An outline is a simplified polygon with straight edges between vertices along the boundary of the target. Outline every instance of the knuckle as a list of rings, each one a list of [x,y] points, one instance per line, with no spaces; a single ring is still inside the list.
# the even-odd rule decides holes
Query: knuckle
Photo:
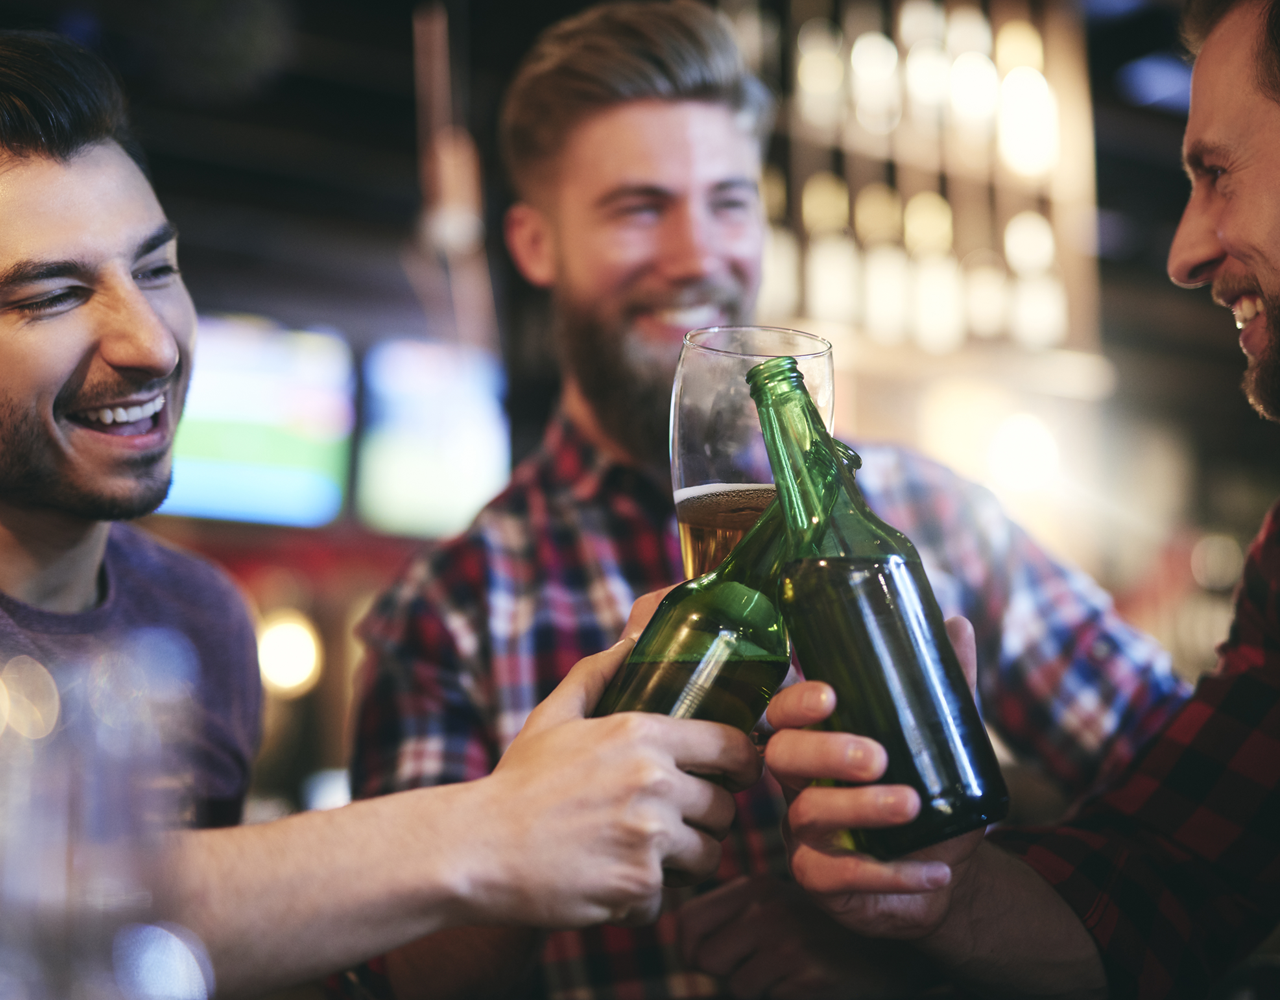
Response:
[[[643,758],[636,761],[632,767],[628,785],[634,795],[658,798],[669,798],[674,791],[675,777],[670,770],[657,761],[651,759]]]
[[[657,730],[655,720],[663,718],[652,713],[640,712],[625,712],[611,716],[615,721],[614,727],[616,731],[615,736],[626,743],[646,743],[655,738]]]

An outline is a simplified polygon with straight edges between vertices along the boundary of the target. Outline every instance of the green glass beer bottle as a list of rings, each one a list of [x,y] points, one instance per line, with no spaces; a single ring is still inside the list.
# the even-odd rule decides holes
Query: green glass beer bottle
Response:
[[[881,783],[912,785],[919,794],[922,809],[915,820],[898,827],[850,831],[853,847],[882,859],[894,858],[1002,819],[1008,812],[1008,794],[999,766],[949,639],[921,561],[911,541],[870,512],[855,482],[856,463],[838,461],[831,439],[809,397],[794,359],[780,356],[751,369],[747,377],[757,406],[789,541],[790,558],[783,569],[778,599],[805,678],[824,681],[834,687],[838,703],[825,728],[873,737],[886,748],[889,762]]]
[[[785,624],[777,606],[777,584],[788,553],[788,537],[776,498],[718,567],[710,573],[677,586],[665,596],[625,662],[606,689],[593,715],[601,716],[623,711],[642,711],[721,722],[750,733],[789,670],[790,650]]]
[[[790,664],[790,648],[776,596],[781,571],[788,559],[785,546],[788,540],[780,505],[775,497],[715,571],[674,588],[662,601],[627,660],[606,689],[594,713],[597,717],[623,711],[642,711],[723,722],[749,733],[786,675]],[[840,442],[833,442],[839,459],[857,469],[860,458]]]

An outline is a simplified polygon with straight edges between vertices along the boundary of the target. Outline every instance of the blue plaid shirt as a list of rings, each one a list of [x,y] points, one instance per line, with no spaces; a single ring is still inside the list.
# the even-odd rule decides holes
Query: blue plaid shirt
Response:
[[[683,579],[671,495],[640,472],[608,461],[562,416],[552,422],[539,452],[516,468],[511,483],[460,537],[422,552],[361,625],[368,652],[362,673],[352,783],[358,797],[472,779],[488,773],[532,710],[578,659],[616,642],[635,596]],[[979,658],[979,694],[986,721],[1018,756],[1037,762],[1074,798],[1125,766],[1188,696],[1158,645],[1117,618],[1108,597],[1090,578],[1051,559],[1006,517],[991,493],[897,446],[866,445],[858,480],[870,507],[916,543],[945,616],[963,614],[975,625]],[[647,928],[603,927],[551,934],[543,954],[540,988],[554,998],[716,996],[725,992],[718,981],[683,967],[676,944],[676,915],[671,909]],[[713,884],[756,871],[789,877],[778,825],[785,809],[776,787],[767,779],[738,796],[738,817]]]

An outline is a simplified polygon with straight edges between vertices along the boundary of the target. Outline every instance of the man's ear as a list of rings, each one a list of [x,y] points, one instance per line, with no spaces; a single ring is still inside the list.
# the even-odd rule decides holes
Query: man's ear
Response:
[[[508,209],[504,222],[504,235],[508,249],[522,275],[535,286],[548,287],[554,284],[556,277],[556,257],[552,227],[544,213],[526,202],[518,202]]]

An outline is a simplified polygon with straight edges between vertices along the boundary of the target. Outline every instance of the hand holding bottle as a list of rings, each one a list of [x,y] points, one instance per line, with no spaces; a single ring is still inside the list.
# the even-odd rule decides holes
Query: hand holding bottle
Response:
[[[657,918],[664,880],[681,884],[707,877],[719,863],[720,844],[735,814],[731,792],[687,772],[719,774],[730,788],[744,787],[759,777],[758,753],[745,735],[721,724],[638,713],[584,720],[632,644],[626,639],[605,652],[583,659],[534,711],[491,775],[463,786],[483,799],[467,813],[477,856],[483,858],[470,885],[471,922],[504,921],[547,927],[582,926],[603,921],[638,923]]]
[[[954,893],[984,837],[979,828],[894,861],[882,861],[840,846],[840,834],[847,829],[883,829],[911,821],[920,809],[920,797],[911,786],[874,784],[884,773],[888,762],[884,747],[872,740],[847,733],[812,731],[803,728],[824,720],[835,709],[835,694],[828,685],[804,681],[780,692],[769,705],[768,720],[777,730],[766,748],[766,764],[784,788],[790,802],[786,823],[791,865],[795,877],[819,905],[847,928],[871,937],[914,939],[931,934],[947,917]],[[963,617],[948,619],[945,628],[972,690],[976,682],[976,657],[972,627]],[[812,784],[816,779],[855,783],[856,787],[820,787]]]

